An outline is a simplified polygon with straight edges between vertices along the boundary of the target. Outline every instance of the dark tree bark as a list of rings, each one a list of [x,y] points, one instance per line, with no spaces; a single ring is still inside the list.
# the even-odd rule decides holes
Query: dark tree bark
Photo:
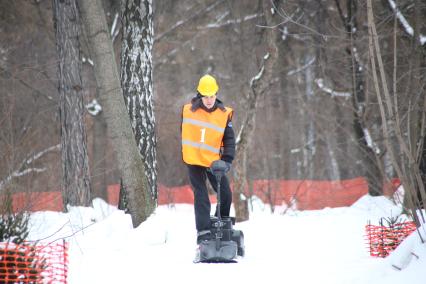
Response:
[[[268,87],[271,83],[273,73],[273,69],[278,56],[278,50],[276,44],[277,30],[270,28],[266,28],[266,48],[267,52],[264,56],[263,61],[258,74],[251,79],[250,86],[251,91],[248,97],[246,114],[242,124],[241,129],[237,137],[237,142],[236,157],[234,165],[234,177],[233,199],[236,216],[236,221],[244,221],[249,219],[248,203],[248,199],[246,195],[248,182],[247,179],[247,154],[250,141],[252,141],[255,128],[256,113],[257,105],[264,95]],[[266,21],[266,25],[272,27],[273,20],[271,11],[274,9],[271,1],[263,1],[262,8]]]
[[[93,117],[93,144],[92,148],[93,158],[93,164],[91,168],[92,174],[92,187],[93,195],[102,199],[107,200],[107,138],[106,140],[107,127],[103,110]]]
[[[383,181],[384,173],[380,158],[372,147],[371,143],[368,143],[366,135],[370,135],[370,138],[373,139],[372,134],[367,134],[368,128],[365,118],[365,113],[367,108],[366,93],[367,88],[365,84],[366,73],[365,75],[366,68],[360,62],[359,54],[357,43],[358,34],[357,12],[358,14],[357,0],[346,0],[346,13],[345,15],[338,1],[335,2],[344,25],[348,39],[349,45],[346,50],[350,56],[350,63],[352,78],[352,103],[354,111],[354,120],[353,124],[355,137],[356,137],[365,170],[365,174],[368,185],[369,194],[373,196],[383,195]]]
[[[78,1],[84,25],[85,25],[94,64],[95,73],[101,105],[104,106],[104,113],[107,124],[109,137],[117,158],[118,167],[121,172],[124,187],[128,201],[128,208],[132,218],[133,226],[136,227],[146,220],[153,211],[155,207],[154,200],[151,196],[145,175],[145,169],[136,144],[125,105],[111,39],[109,34],[104,11],[100,0],[87,1],[83,0]]]
[[[80,37],[80,19],[75,0],[70,0],[64,1],[54,0],[53,4],[57,51],[59,60],[59,83],[60,105],[61,137],[62,169],[62,188],[64,208],[66,211],[67,205],[78,206],[89,206],[91,199],[91,193],[87,150],[86,135],[84,123],[84,109],[81,74],[80,45],[79,41]]]
[[[416,155],[420,153],[423,148],[422,144],[423,140],[417,141],[416,145],[411,144],[410,140],[411,136],[403,133],[399,109],[399,104],[397,100],[391,98],[390,92],[387,83],[387,78],[383,62],[381,48],[379,42],[374,16],[373,6],[371,0],[367,0],[367,8],[369,35],[369,52],[371,67],[371,72],[373,76],[373,82],[379,106],[382,123],[382,129],[386,147],[391,154],[392,162],[401,181],[404,188],[404,208],[410,210],[412,217],[418,226],[424,223],[425,217],[423,213],[420,209],[426,200],[426,193],[421,174],[420,160]],[[425,125],[424,116],[422,122],[420,119],[416,120],[416,134],[424,133]],[[418,117],[417,108],[408,108],[407,115],[407,120],[411,122],[411,116]],[[392,136],[396,137],[397,147],[390,141]],[[400,158],[396,154],[398,149]],[[416,94],[407,94],[416,97]],[[406,126],[409,130],[411,125]],[[394,66],[394,72],[397,70]],[[411,72],[415,71],[410,69]]]
[[[122,2],[122,20],[123,36],[121,54],[121,82],[126,105],[140,153],[144,161],[145,171],[152,197],[156,199],[157,193],[157,169],[156,146],[155,121],[153,102],[152,50],[153,42],[153,34],[152,3],[148,0],[134,1],[136,0],[127,0]]]

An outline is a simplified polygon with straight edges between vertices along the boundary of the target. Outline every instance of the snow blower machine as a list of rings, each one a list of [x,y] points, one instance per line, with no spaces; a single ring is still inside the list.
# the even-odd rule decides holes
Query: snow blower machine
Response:
[[[220,212],[220,186],[221,180],[225,173],[227,168],[226,162],[218,160],[211,165],[210,169],[216,179],[217,185],[217,209],[216,207],[217,216],[210,216],[211,225],[210,232],[211,238],[206,240],[202,240],[199,244],[196,257],[194,263],[204,262],[205,263],[220,263],[237,262],[236,260],[238,256],[243,257],[245,253],[244,240],[244,235],[242,231],[233,229],[233,225],[235,225],[235,218],[229,217],[221,217]]]

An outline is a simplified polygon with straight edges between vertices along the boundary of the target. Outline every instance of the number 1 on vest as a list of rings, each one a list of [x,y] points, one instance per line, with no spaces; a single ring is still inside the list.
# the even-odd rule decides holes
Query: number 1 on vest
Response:
[[[200,143],[204,143],[205,141],[205,134],[206,130],[207,129],[203,128],[201,130],[201,136]]]

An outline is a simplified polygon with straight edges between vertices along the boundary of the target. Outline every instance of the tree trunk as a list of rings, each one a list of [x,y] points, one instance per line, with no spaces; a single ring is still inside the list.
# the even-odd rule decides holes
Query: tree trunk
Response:
[[[101,198],[105,200],[108,198],[107,193],[107,139],[106,135],[107,131],[107,127],[105,119],[104,112],[102,111],[93,117],[93,144],[92,148],[93,158],[93,163],[91,168],[92,172],[92,181],[93,195]],[[97,94],[98,101],[99,99]]]
[[[303,149],[303,168],[305,172],[304,178],[314,179],[316,175],[315,161],[319,158],[317,156],[320,154],[317,148],[317,131],[314,122],[314,117],[305,116],[304,120],[304,136],[303,138],[305,147]],[[303,72],[304,76],[304,83],[305,91],[303,100],[305,103],[308,109],[315,109],[316,105],[314,102],[313,94],[313,87],[315,76],[315,72],[313,64],[308,63],[317,60],[314,53],[313,47],[307,47],[303,56],[303,61],[305,66],[307,66]]]
[[[369,31],[369,53],[372,69],[373,81],[379,106],[382,123],[382,129],[385,143],[388,150],[397,173],[403,184],[405,193],[404,198],[404,207],[411,210],[411,215],[418,226],[424,222],[424,214],[419,210],[426,200],[426,193],[421,175],[419,162],[413,153],[418,153],[417,149],[410,149],[410,138],[407,142],[401,128],[400,118],[398,112],[399,107],[397,103],[391,99],[387,85],[387,81],[375,24],[372,4],[372,0],[367,0],[368,27]],[[402,158],[400,163],[397,159],[394,148],[389,139],[390,135],[395,135],[396,137]],[[425,129],[423,124],[420,129],[416,129],[420,133]],[[408,108],[409,116],[413,110]],[[377,72],[380,76],[380,86]],[[382,95],[380,87],[384,90]],[[376,69],[376,59],[378,67]]]
[[[367,106],[366,103],[366,96],[365,92],[367,88],[365,82],[365,72],[366,68],[361,63],[358,57],[357,38],[358,27],[357,18],[357,2],[353,0],[347,0],[347,13],[345,16],[338,1],[336,0],[336,4],[345,27],[346,33],[350,44],[347,49],[350,56],[350,63],[352,78],[352,101],[354,112],[354,120],[353,122],[354,132],[364,167],[364,171],[368,185],[368,190],[370,195],[375,196],[382,195],[383,191],[383,183],[384,171],[379,158],[375,152],[379,149],[373,149],[374,138],[364,118]],[[372,142],[368,142],[367,135],[369,135]]]
[[[106,120],[110,139],[117,158],[118,168],[120,169],[123,180],[123,185],[126,191],[128,198],[129,211],[132,217],[133,224],[134,228],[147,219],[154,209],[154,199],[151,197],[144,172],[144,166],[137,147],[126,110],[121,87],[111,39],[109,34],[104,11],[100,0],[87,1],[83,0],[79,0],[79,6],[86,29],[94,63],[95,76],[99,90],[100,103],[104,106],[104,113]]]
[[[80,47],[79,41],[80,37],[80,19],[75,0],[69,0],[65,1],[53,0],[54,19],[56,36],[56,43],[59,61],[59,83],[60,105],[61,137],[62,169],[62,192],[64,208],[67,211],[67,205],[76,206],[86,206],[90,205],[91,195],[88,159],[86,137],[84,122],[84,109],[81,74]]]
[[[245,118],[244,119],[239,133],[237,137],[237,142],[236,156],[234,168],[234,179],[233,198],[237,221],[244,221],[249,219],[248,204],[248,199],[246,195],[247,183],[247,154],[249,143],[253,138],[255,128],[256,112],[257,105],[264,95],[272,78],[273,72],[273,68],[277,59],[278,51],[276,45],[277,29],[266,28],[266,34],[267,54],[265,54],[263,63],[258,74],[250,81],[251,92],[248,96],[248,105]],[[262,6],[266,21],[266,26],[272,26],[272,9],[274,9],[270,1],[263,1]]]
[[[145,171],[152,197],[156,199],[157,193],[157,170],[156,147],[155,120],[153,102],[152,51],[153,41],[153,31],[152,4],[150,0],[134,1],[136,0],[127,0],[122,2],[122,20],[123,36],[121,52],[121,82],[123,89],[123,93],[130,118],[133,130],[139,149],[144,161]]]

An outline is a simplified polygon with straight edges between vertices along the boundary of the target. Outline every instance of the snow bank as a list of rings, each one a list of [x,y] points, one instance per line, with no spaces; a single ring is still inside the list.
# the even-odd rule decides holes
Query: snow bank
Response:
[[[300,211],[290,208],[285,215],[280,207],[274,214],[270,214],[270,208],[259,200],[253,200],[253,210],[249,221],[236,224],[236,228],[244,231],[247,256],[237,264],[192,264],[195,250],[195,223],[192,205],[159,206],[149,219],[136,228],[132,227],[130,216],[100,200],[94,200],[93,208],[75,207],[69,208],[69,213],[47,212],[38,212],[31,215],[31,238],[52,241],[65,239],[70,243],[68,283],[139,283],[143,281],[170,282],[194,284],[199,283],[217,283],[217,278],[213,277],[219,270],[221,277],[229,282],[252,282],[293,283],[362,284],[366,283],[385,284],[409,283],[414,284],[423,284],[426,277],[426,249],[416,236],[412,235],[389,257],[385,259],[370,257],[365,242],[365,226],[369,220],[374,221],[382,217],[395,216],[401,213],[401,208],[385,197],[372,197],[367,195],[360,198],[352,207],[326,208],[322,210]],[[400,267],[401,271],[396,269],[392,265]]]

